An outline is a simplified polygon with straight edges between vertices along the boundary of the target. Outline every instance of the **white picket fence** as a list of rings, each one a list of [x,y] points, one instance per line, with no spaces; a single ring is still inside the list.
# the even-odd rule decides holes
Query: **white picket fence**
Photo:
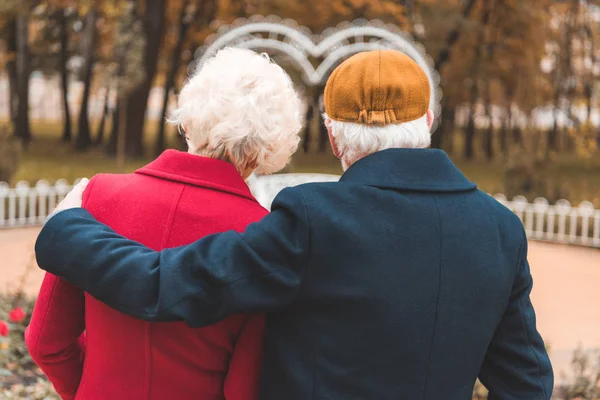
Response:
[[[61,179],[52,184],[45,180],[41,180],[37,182],[35,186],[30,186],[28,182],[23,181],[18,182],[13,189],[5,182],[0,182],[0,228],[20,227],[41,225],[59,202],[61,201],[72,188],[68,181]]]
[[[574,207],[566,200],[559,200],[553,206],[544,198],[535,199],[531,204],[524,196],[517,196],[509,201],[503,194],[496,194],[495,198],[514,212],[522,221],[529,239],[572,244],[600,248],[600,210],[596,210],[592,203],[586,201]],[[41,225],[54,208],[73,187],[65,180],[61,179],[53,184],[41,179],[32,187],[26,182],[18,182],[13,189],[6,182],[0,182],[0,228],[23,227]],[[310,182],[336,181],[340,176],[320,174],[279,174],[252,178],[249,182],[251,189],[259,202],[269,209],[274,196],[284,188]]]

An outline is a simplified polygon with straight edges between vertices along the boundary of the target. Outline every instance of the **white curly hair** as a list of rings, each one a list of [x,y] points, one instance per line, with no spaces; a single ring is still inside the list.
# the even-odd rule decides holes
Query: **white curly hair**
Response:
[[[302,127],[301,102],[287,73],[265,54],[259,54],[247,49],[227,48],[218,52],[191,75],[180,92],[178,106],[170,116],[169,122],[178,125],[185,133],[190,153],[230,161],[241,173],[254,169],[263,174],[277,172],[285,166],[298,147],[299,139],[298,133]]]
[[[327,114],[323,114],[324,122],[335,139],[343,169],[347,169],[358,160],[378,151],[394,148],[428,148],[431,144],[431,133],[427,114],[415,120],[398,124],[391,124],[379,126],[337,121],[330,118]]]

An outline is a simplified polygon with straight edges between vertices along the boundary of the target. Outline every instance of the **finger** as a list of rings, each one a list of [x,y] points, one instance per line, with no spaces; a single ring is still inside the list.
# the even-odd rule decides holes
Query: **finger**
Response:
[[[89,183],[89,179],[85,178],[83,178],[74,186],[73,190],[75,190],[83,192]]]

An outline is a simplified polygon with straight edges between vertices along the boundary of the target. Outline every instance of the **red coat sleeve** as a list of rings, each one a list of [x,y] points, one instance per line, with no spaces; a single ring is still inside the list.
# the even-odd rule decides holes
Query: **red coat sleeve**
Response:
[[[264,332],[264,316],[249,316],[235,345],[234,351],[226,378],[224,388],[225,400],[254,400],[258,399],[259,385],[262,366],[262,359]]]
[[[85,343],[84,300],[84,292],[68,282],[53,275],[46,273],[32,316],[30,324],[25,333],[25,341],[32,358],[52,383],[58,394],[64,399],[74,399],[82,375]]]

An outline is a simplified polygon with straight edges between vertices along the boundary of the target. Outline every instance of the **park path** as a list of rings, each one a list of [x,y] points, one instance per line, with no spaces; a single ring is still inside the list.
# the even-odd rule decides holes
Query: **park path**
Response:
[[[560,382],[561,371],[568,372],[572,352],[579,345],[591,349],[600,349],[600,250],[547,243],[531,242],[529,248],[529,259],[534,280],[532,299],[538,316],[538,327],[550,347],[552,360],[556,370]],[[33,254],[34,241],[40,228],[0,229],[0,292],[13,292],[21,286],[27,294],[36,295],[44,275],[35,265]]]

